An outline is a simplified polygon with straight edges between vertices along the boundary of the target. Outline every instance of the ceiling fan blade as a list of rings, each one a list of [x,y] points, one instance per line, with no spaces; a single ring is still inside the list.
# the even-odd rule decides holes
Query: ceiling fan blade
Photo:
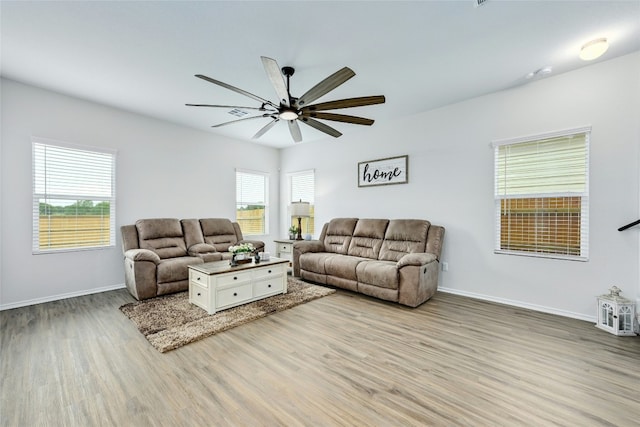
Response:
[[[345,67],[325,79],[313,87],[299,98],[296,102],[296,107],[302,107],[309,104],[342,84],[354,76],[355,76],[355,72],[347,67]]]
[[[273,117],[269,114],[263,114],[263,115],[248,117],[230,121],[215,125],[211,126],[211,127],[215,128],[243,121],[268,117]]]
[[[317,119],[329,120],[354,124],[365,125],[369,126],[373,124],[374,120],[366,118],[348,115],[330,113],[316,112],[307,112],[303,113],[303,117],[311,117]]]
[[[252,138],[253,139],[258,139],[274,126],[279,120],[277,117],[274,117],[273,120],[259,130]]]
[[[304,123],[318,130],[336,138],[342,135],[339,131],[327,125],[309,117],[303,117],[300,119]]]
[[[282,104],[288,107],[290,106],[289,91],[288,93],[287,87],[280,68],[278,64],[274,59],[262,56],[261,58],[265,71],[271,82]]]
[[[235,106],[225,105],[221,105],[201,104],[185,104],[186,106],[203,107],[223,108],[236,109],[245,109],[254,110],[265,111],[267,110],[263,107],[265,106],[259,107]]]
[[[302,112],[311,111],[320,111],[336,109],[348,108],[385,103],[385,97],[381,95],[379,96],[368,96],[364,97],[350,98],[311,105],[302,108]]]
[[[302,142],[302,138],[301,131],[297,122],[297,120],[289,120],[288,122],[288,126],[292,137],[295,143]]]
[[[233,86],[206,76],[197,74],[196,77],[225,88],[241,94],[253,99],[259,102],[266,104],[271,105],[277,109],[279,107],[272,103],[272,102],[243,90]]]

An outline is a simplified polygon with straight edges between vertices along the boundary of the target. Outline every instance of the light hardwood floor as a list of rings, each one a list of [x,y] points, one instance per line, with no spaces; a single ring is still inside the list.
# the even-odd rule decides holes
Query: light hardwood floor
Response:
[[[0,312],[1,425],[5,426],[459,426],[608,426],[637,426],[640,422],[640,337],[616,337],[595,328],[594,324],[441,293],[415,310],[343,291],[253,322],[164,354],[156,352],[117,307],[133,300],[124,289],[115,291]]]

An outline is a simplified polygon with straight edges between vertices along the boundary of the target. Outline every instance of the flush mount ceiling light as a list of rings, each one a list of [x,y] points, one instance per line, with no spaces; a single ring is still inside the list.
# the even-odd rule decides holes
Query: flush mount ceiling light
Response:
[[[599,38],[590,41],[582,46],[579,56],[582,60],[588,61],[596,59],[602,55],[607,51],[608,47],[608,42],[606,38]]]
[[[529,73],[524,77],[527,79],[531,79],[535,78],[542,77],[551,73],[552,72],[552,68],[551,66],[547,66],[536,70]]]

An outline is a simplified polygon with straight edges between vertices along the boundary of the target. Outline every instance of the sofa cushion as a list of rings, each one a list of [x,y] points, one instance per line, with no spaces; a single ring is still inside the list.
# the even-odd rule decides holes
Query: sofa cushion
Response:
[[[229,247],[236,244],[238,242],[238,238],[232,222],[228,219],[224,218],[210,218],[206,219],[200,219],[200,222],[205,243],[209,244],[215,247],[218,252],[227,252]]]
[[[327,259],[336,256],[332,253],[323,252],[318,253],[305,253],[300,255],[300,263],[303,269],[311,272],[324,275],[326,271],[325,267]]]
[[[378,259],[380,260],[397,261],[408,253],[420,252],[424,252],[426,247],[427,234],[430,226],[430,222],[425,220],[399,219],[394,220],[390,220],[387,228]]]
[[[191,254],[193,246],[204,243],[204,239],[200,223],[198,219],[182,219],[181,223],[184,235],[186,245],[189,253]]]
[[[376,286],[384,288],[397,290],[399,282],[399,274],[395,262],[389,261],[380,261],[368,260],[358,264],[356,271],[358,282]]]
[[[147,240],[168,237],[183,237],[183,231],[180,221],[178,219],[170,218],[156,218],[154,219],[148,219],[138,220],[135,224],[138,232],[139,240]]]
[[[157,267],[157,283],[165,283],[186,280],[188,279],[188,266],[191,265],[204,263],[202,259],[198,257],[192,257],[187,256],[181,257],[161,260]]]
[[[330,221],[325,234],[324,241],[325,251],[340,254],[347,254],[356,224],[358,220],[355,218],[335,218]]]
[[[349,246],[348,255],[368,258],[373,259],[378,259],[380,250],[389,220],[383,219],[359,219],[357,223]]]
[[[139,220],[135,223],[138,234],[140,249],[148,249],[156,253],[162,259],[186,256],[187,254],[186,245],[183,236],[182,226],[178,219],[162,218],[164,219],[149,219]]]
[[[363,262],[367,258],[358,257],[347,255],[341,255],[337,254],[325,259],[325,266],[324,266],[326,274],[332,276],[336,276],[345,279],[355,281],[357,280],[356,272],[356,268],[359,263]]]

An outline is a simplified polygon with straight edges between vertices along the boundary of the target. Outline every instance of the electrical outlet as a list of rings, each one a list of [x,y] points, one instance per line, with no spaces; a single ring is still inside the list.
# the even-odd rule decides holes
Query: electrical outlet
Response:
[[[449,269],[448,262],[442,262],[441,264],[442,270],[443,272],[447,272]]]

